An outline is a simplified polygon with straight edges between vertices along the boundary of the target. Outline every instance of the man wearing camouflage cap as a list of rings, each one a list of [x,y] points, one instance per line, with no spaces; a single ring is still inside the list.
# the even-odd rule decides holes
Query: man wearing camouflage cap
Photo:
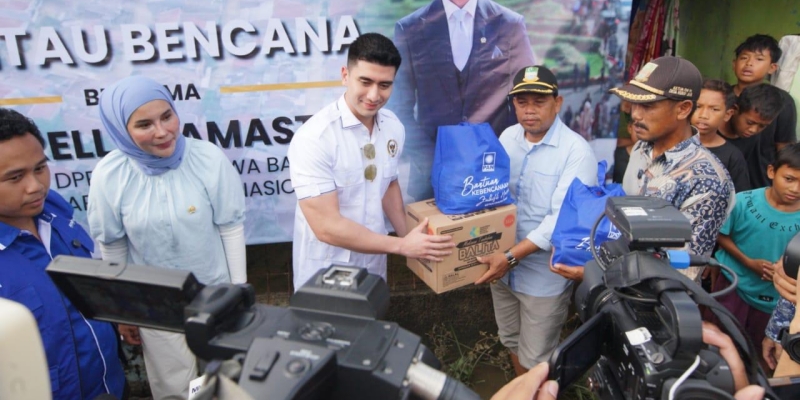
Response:
[[[734,200],[734,189],[727,171],[718,159],[702,146],[690,122],[702,85],[702,75],[692,63],[682,58],[665,56],[647,63],[629,83],[619,88],[612,88],[610,92],[631,103],[632,127],[640,140],[632,150],[623,181],[623,188],[628,195],[643,195],[663,198],[682,211],[692,224],[692,239],[689,249],[692,254],[710,256],[715,244],[720,229]],[[701,268],[691,267],[683,272],[691,278],[698,279]]]

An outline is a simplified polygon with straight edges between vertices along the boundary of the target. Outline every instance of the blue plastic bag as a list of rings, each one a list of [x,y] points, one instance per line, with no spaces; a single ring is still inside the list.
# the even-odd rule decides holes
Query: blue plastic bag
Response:
[[[582,183],[579,179],[575,178],[568,189],[551,237],[551,243],[554,249],[553,264],[559,263],[571,266],[582,266],[592,259],[589,236],[592,228],[599,216],[603,214],[608,197],[626,196],[621,184],[602,184],[598,186],[588,186]],[[605,217],[598,226],[595,236],[595,247],[606,241],[620,238],[620,231]],[[598,182],[604,182],[607,166],[606,161],[600,161],[598,165]]]
[[[488,123],[474,124],[464,122],[458,125],[439,126],[431,178],[433,186],[435,201],[440,211],[445,214],[461,214],[473,212],[488,208],[512,204],[513,200],[509,191],[510,159],[491,127]]]

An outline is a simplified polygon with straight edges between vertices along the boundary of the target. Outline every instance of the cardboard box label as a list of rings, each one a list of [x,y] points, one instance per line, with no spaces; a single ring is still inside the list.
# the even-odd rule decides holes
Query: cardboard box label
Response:
[[[459,261],[470,261],[475,260],[476,257],[492,253],[496,251],[500,250],[499,241],[502,237],[502,233],[496,232],[459,243],[455,246],[458,250],[458,257]]]
[[[453,272],[451,273],[445,274],[443,277],[443,286],[445,287],[458,283],[466,278],[462,276],[457,272]]]

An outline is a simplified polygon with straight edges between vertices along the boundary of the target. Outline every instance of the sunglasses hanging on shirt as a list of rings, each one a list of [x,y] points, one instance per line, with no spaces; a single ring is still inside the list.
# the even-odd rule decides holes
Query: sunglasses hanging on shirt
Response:
[[[373,163],[366,167],[364,171],[364,175],[365,179],[371,182],[376,178],[377,172],[377,166]],[[369,143],[362,147],[362,151],[365,157],[369,160],[374,160],[376,155],[375,148],[373,144]]]

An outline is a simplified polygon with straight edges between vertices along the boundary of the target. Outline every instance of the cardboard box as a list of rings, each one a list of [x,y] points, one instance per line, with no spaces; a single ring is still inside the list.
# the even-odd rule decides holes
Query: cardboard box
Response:
[[[457,215],[444,215],[437,209],[434,199],[423,201],[406,205],[406,218],[409,229],[416,226],[425,218],[429,218],[428,234],[451,235],[456,246],[451,255],[439,262],[433,262],[425,260],[408,259],[408,267],[436,293],[441,293],[473,283],[488,270],[488,265],[478,263],[476,257],[499,251],[503,253],[515,244],[516,222],[516,205],[511,205],[487,209],[472,213]]]

